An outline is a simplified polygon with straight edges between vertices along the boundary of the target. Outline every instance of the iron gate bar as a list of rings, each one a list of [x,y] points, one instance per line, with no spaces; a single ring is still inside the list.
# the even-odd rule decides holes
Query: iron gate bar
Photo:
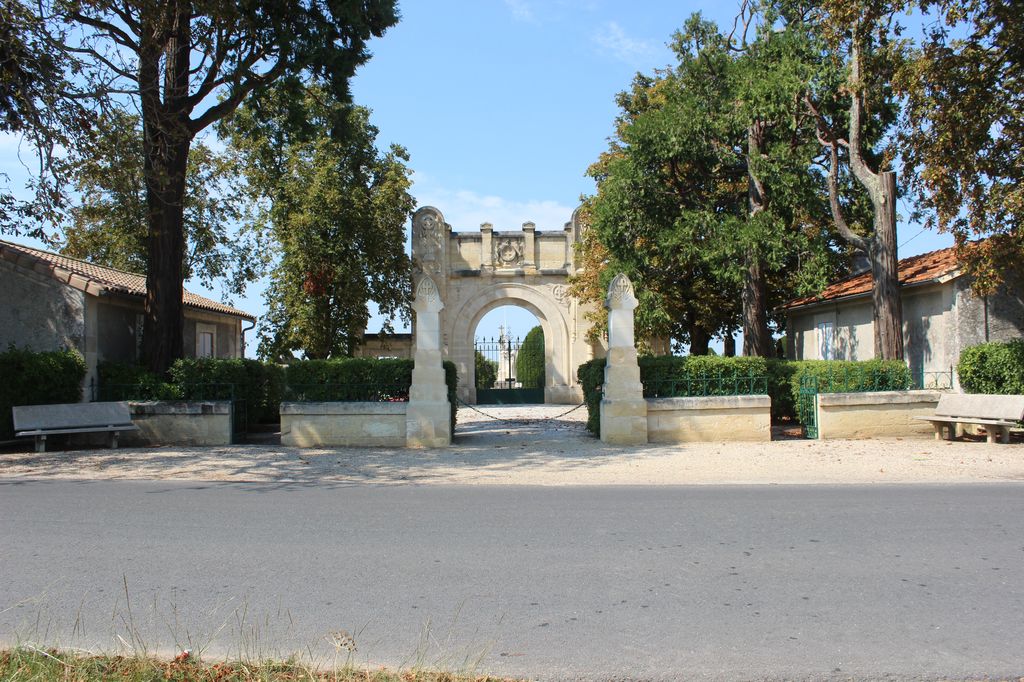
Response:
[[[475,385],[478,404],[510,405],[515,404],[544,404],[543,371],[543,357],[538,358],[528,355],[519,356],[524,344],[523,340],[503,335],[496,339],[478,339],[474,340]],[[494,379],[490,386],[482,385],[482,380],[490,377],[480,377],[481,362],[489,366],[494,375]],[[527,380],[533,379],[538,385],[523,385],[524,374],[528,375]]]

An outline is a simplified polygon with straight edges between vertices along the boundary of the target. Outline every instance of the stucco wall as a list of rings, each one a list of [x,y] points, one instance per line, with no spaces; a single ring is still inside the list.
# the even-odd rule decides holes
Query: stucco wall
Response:
[[[140,325],[141,307],[133,308],[97,301],[97,321],[98,357],[100,361],[129,363],[136,361],[138,354],[137,334],[141,331]]]
[[[947,371],[959,355],[955,342],[957,313],[954,282],[943,284],[905,289],[902,295],[904,326],[905,358],[915,375],[921,372]],[[789,358],[810,360],[823,359],[819,351],[818,324],[831,321],[835,330],[834,359],[863,361],[874,358],[873,311],[870,298],[862,297],[856,299],[812,306],[789,314],[788,336],[793,340],[789,345]]]
[[[196,334],[197,324],[213,325],[216,329],[216,358],[233,358],[240,357],[239,343],[240,331],[239,322],[235,318],[186,309],[183,334],[184,353],[185,357],[195,357],[196,351]]]
[[[993,294],[987,297],[979,297],[970,290],[970,283],[967,278],[957,279],[955,289],[958,333],[955,344],[957,357],[963,348],[991,341],[1005,341],[1024,337],[1024,278],[1011,276],[1007,283],[1002,286]]]
[[[60,283],[48,276],[19,267],[4,259],[0,259],[0,348],[6,349],[11,344],[40,351],[71,347],[85,353],[85,293],[70,286]]]

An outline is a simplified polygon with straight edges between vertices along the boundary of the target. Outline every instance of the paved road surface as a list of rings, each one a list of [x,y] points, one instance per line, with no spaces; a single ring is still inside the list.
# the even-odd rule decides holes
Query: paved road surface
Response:
[[[305,650],[329,663],[328,632],[344,628],[356,636],[356,661],[466,669],[558,679],[687,678],[1016,676],[1024,675],[1024,485],[995,484],[970,486],[481,488],[434,486],[322,486],[140,482],[18,482],[0,481],[0,640],[109,648],[137,637],[152,649],[204,646],[213,654],[278,655]]]

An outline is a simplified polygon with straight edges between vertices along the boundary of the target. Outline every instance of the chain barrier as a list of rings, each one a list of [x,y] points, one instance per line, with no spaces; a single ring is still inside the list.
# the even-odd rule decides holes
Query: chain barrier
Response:
[[[559,419],[585,406],[587,403],[581,403],[562,413],[554,416],[539,418],[512,418],[500,417],[484,412],[476,407],[465,402],[461,398],[457,400],[461,405],[483,416],[496,421],[519,424],[527,424],[555,420]]]

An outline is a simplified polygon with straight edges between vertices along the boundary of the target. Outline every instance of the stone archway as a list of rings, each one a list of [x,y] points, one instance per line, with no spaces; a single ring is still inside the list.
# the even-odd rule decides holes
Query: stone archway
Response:
[[[412,252],[414,264],[414,287],[425,274],[436,283],[444,308],[441,314],[442,345],[445,359],[453,361],[459,370],[459,398],[470,403],[475,402],[473,334],[481,318],[489,311],[502,305],[516,305],[527,309],[538,318],[545,333],[545,403],[579,403],[583,398],[576,376],[576,368],[585,361],[605,354],[605,344],[591,344],[585,339],[591,324],[585,315],[588,309],[568,295],[567,277],[575,271],[574,243],[581,237],[577,215],[558,232],[538,232],[534,224],[528,221],[517,231],[495,231],[491,224],[485,222],[477,232],[454,232],[436,207],[422,207],[413,216]]]
[[[479,292],[476,297],[468,301],[450,317],[448,358],[456,364],[460,379],[460,397],[471,403],[476,403],[474,342],[474,333],[481,319],[490,311],[504,305],[520,306],[535,315],[544,331],[545,347],[545,403],[571,403],[574,399],[572,380],[576,368],[570,366],[569,347],[569,321],[566,317],[566,308],[562,306],[546,291],[523,284],[509,282],[493,284]]]

